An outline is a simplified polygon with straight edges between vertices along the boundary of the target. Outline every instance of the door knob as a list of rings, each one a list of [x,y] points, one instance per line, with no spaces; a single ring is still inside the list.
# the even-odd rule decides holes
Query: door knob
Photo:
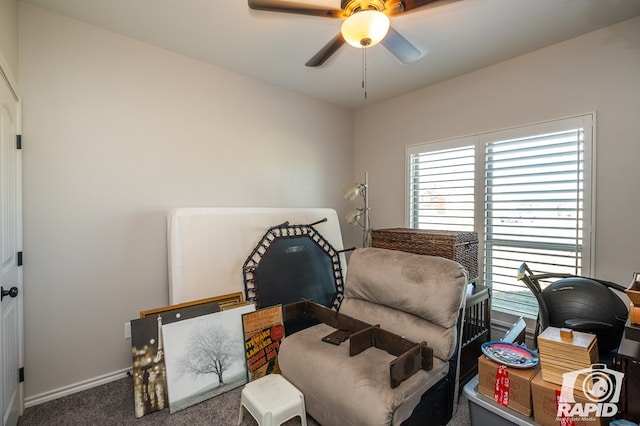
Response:
[[[5,296],[9,296],[13,298],[15,298],[18,294],[18,288],[14,286],[8,290],[6,290],[2,287],[0,287],[0,291],[1,295],[0,297],[0,301],[4,299]]]

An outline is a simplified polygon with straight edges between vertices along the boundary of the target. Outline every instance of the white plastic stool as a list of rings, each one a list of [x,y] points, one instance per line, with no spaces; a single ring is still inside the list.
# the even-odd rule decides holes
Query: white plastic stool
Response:
[[[304,398],[303,394],[296,388],[279,374],[270,374],[246,384],[241,394],[241,401],[238,425],[242,422],[244,414],[243,407],[254,417],[260,426],[277,426],[296,416],[300,416],[302,426],[307,426]]]

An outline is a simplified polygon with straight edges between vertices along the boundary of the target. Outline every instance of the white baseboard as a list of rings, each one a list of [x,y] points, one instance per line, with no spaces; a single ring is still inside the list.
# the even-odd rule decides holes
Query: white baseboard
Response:
[[[75,393],[124,378],[131,372],[131,368],[127,368],[122,370],[110,373],[63,387],[25,398],[25,408],[38,405],[50,401]]]

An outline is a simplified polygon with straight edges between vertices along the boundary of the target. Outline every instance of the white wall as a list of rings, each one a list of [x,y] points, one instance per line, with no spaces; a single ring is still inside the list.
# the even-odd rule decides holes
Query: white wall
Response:
[[[597,112],[597,180],[595,276],[628,285],[634,271],[640,271],[640,189],[640,175],[638,165],[640,154],[639,124],[640,120],[640,17],[415,92],[356,112],[356,175],[369,171],[372,224],[374,228],[403,226],[405,218],[405,146],[414,144],[461,136],[591,112]]]
[[[123,338],[125,322],[138,316],[139,311],[168,304],[166,212],[174,207],[205,206],[323,207],[336,208],[341,218],[351,206],[343,198],[340,191],[353,182],[353,112],[287,91],[21,3],[20,8],[20,76],[24,106],[24,246],[26,385],[27,402],[42,399],[77,383],[128,368],[131,364],[130,341]]]
[[[18,65],[18,0],[0,0],[0,71],[6,75],[10,82],[13,89],[17,91]]]

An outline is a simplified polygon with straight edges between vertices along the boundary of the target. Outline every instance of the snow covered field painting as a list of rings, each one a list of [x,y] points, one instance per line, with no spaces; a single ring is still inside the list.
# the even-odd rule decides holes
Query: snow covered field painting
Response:
[[[165,359],[170,413],[176,412],[247,383],[248,377],[245,356],[242,322],[242,314],[255,311],[255,305],[247,305],[162,326],[162,330],[165,347]]]

